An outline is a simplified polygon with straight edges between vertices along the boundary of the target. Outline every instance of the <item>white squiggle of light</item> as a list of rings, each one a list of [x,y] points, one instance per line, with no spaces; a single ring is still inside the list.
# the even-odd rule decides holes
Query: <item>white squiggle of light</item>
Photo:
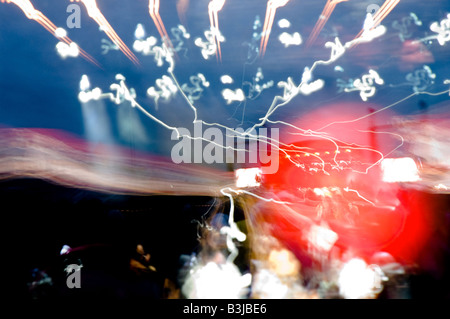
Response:
[[[78,57],[78,56],[80,52],[78,45],[74,42],[69,43],[71,44],[64,43],[66,42],[58,42],[56,46],[57,53],[64,59],[68,57]]]
[[[437,21],[433,22],[430,26],[430,30],[437,34],[429,36],[426,37],[418,40],[413,41],[413,43],[422,42],[424,42],[437,39],[438,43],[442,46],[444,46],[446,42],[450,41],[450,13],[448,13],[446,18],[445,18],[438,23]]]
[[[247,56],[247,60],[246,64],[251,64],[256,61],[259,55],[259,47],[258,43],[262,36],[262,29],[261,31],[262,26],[261,21],[258,15],[254,19],[252,38],[250,42],[244,42],[243,44],[248,46]]]
[[[280,34],[278,38],[280,42],[285,46],[283,47],[288,47],[292,45],[293,45],[297,46],[302,44],[302,38],[300,34],[301,33],[295,32],[292,34],[286,33],[288,32],[282,32],[284,33]]]
[[[264,78],[263,72],[261,67],[258,67],[256,75],[252,78],[252,82],[246,81],[245,80],[242,84],[243,86],[247,86],[249,87],[247,96],[246,97],[250,99],[255,99],[260,96],[261,93],[265,90],[273,86],[274,82],[271,80],[265,83],[261,84],[260,83]]]
[[[198,100],[201,96],[205,88],[209,87],[210,85],[209,81],[207,81],[205,77],[202,73],[198,73],[197,75],[190,76],[189,80],[192,85],[191,87],[189,84],[185,83],[180,87],[181,91],[185,93],[188,100],[191,104],[196,100]],[[191,107],[193,107],[192,104]]]
[[[320,79],[310,82],[312,77],[311,71],[309,68],[305,68],[300,85],[296,85],[291,77],[288,77],[287,82],[283,81],[278,82],[277,86],[283,89],[283,100],[291,100],[292,98],[300,93],[304,95],[308,95],[319,90],[323,88],[324,84],[324,80]]]
[[[119,47],[111,41],[107,39],[102,38],[101,40],[101,44],[102,54],[106,54],[111,50],[119,50]]]
[[[368,74],[363,75],[361,79],[356,79],[353,83],[354,88],[345,88],[344,90],[345,92],[360,91],[360,96],[363,101],[367,101],[368,98],[373,96],[376,92],[375,84],[381,85],[384,84],[384,80],[381,78],[377,72],[373,70],[369,70]]]
[[[206,41],[199,37],[194,40],[194,44],[199,47],[201,48],[201,53],[204,59],[207,60],[212,56],[216,54],[217,47],[216,40],[218,44],[219,43],[225,41],[225,37],[221,34],[220,30],[212,29],[204,32],[204,35],[206,39]]]
[[[331,48],[330,59],[328,60],[319,60],[314,62],[310,69],[308,67],[308,71],[311,75],[313,71],[318,65],[328,65],[338,60],[346,51],[348,49],[357,44],[369,42],[385,33],[386,29],[384,26],[380,25],[378,27],[368,30],[358,37],[342,45],[338,37],[335,38],[335,42],[327,42],[324,47]],[[298,86],[295,86],[294,82],[288,78],[288,82],[284,82],[281,87],[285,88],[284,92],[282,96],[275,96],[269,108],[264,117],[262,117],[260,123],[255,124],[253,128],[264,125],[268,118],[279,108],[287,104],[297,95],[301,92],[300,88],[304,84],[303,80]],[[320,88],[321,81],[317,82],[312,88],[316,89]],[[282,103],[279,103],[280,99]]]
[[[224,99],[225,99],[227,104],[231,104],[233,102],[238,101],[236,102],[241,102],[245,100],[245,95],[242,89],[239,88],[233,91],[233,90],[227,88],[227,89],[222,90],[222,95]]]
[[[417,15],[411,12],[409,16],[405,17],[403,17],[400,21],[396,20],[392,23],[392,27],[400,32],[398,33],[399,37],[402,42],[406,40],[407,39],[411,38],[412,34],[413,33],[409,30],[410,26],[413,22],[416,26],[421,26],[423,22],[418,19]]]
[[[230,253],[226,261],[233,262],[238,254],[238,250],[232,239],[235,239],[241,242],[246,241],[246,235],[240,231],[236,224],[234,220],[234,209],[235,209],[233,196],[231,192],[238,195],[243,193],[257,198],[263,200],[267,202],[272,202],[280,204],[292,204],[284,201],[279,201],[272,198],[265,198],[243,189],[235,190],[229,187],[221,189],[221,193],[229,198],[230,202],[229,218],[228,221],[229,226],[225,226],[221,228],[220,232],[227,235],[227,247]]]
[[[359,191],[352,189],[348,188],[350,187],[345,187],[344,190],[346,192],[352,192],[356,194],[357,196],[370,204],[374,206],[376,206],[375,204],[366,198],[362,196],[359,192]]]
[[[101,99],[108,98],[116,104],[120,104],[126,101],[129,101],[133,107],[137,106],[137,102],[135,100],[136,96],[136,92],[133,88],[129,89],[125,84],[125,77],[118,73],[115,77],[119,83],[114,83],[110,85],[110,90],[116,92],[103,93],[100,88],[97,87],[92,90],[89,90],[90,86],[89,81],[86,75],[83,75],[80,83],[80,87],[81,91],[78,96],[79,100],[84,103],[88,102],[91,100],[97,100]]]
[[[434,74],[429,66],[425,65],[422,69],[415,70],[414,72],[409,73],[406,75],[406,79],[408,82],[408,84],[413,86],[413,90],[414,92],[418,92],[426,90],[428,87],[434,83],[434,79],[436,78],[436,74]]]
[[[149,55],[154,56],[154,59],[158,67],[162,67],[165,60],[169,64],[168,71],[174,71],[175,63],[172,50],[168,48],[164,42],[160,47],[156,45],[158,41],[155,37],[151,36],[144,40],[137,38],[133,44],[133,49],[138,52],[144,55]],[[138,24],[136,30],[140,28]]]
[[[337,79],[336,81],[337,89],[338,87],[337,93],[339,93],[343,92],[347,89],[353,89],[354,87],[353,82],[354,84],[354,79],[349,79],[346,81],[342,79]]]
[[[133,107],[137,107],[141,112],[152,120],[175,133],[178,139],[182,137],[194,140],[198,139],[206,141],[213,145],[226,149],[237,151],[245,151],[245,149],[241,149],[237,147],[225,146],[212,140],[201,137],[193,137],[188,134],[181,134],[178,127],[171,126],[149,112],[135,100],[136,94],[134,88],[128,89],[125,83],[125,78],[120,74],[116,74],[116,80],[120,83],[113,83],[110,87],[111,90],[116,92],[103,93],[101,89],[97,87],[92,90],[81,91],[78,96],[79,100],[83,103],[86,103],[92,100],[109,99],[115,104],[119,105],[126,101],[128,101]],[[197,117],[196,108],[192,106],[195,113],[195,118],[192,123],[198,122]],[[174,80],[181,94],[184,94],[176,81]],[[230,130],[237,134],[242,134],[235,130]],[[209,124],[202,121],[201,122],[205,124]],[[85,84],[81,85],[86,88]]]
[[[148,88],[147,92],[147,96],[148,95],[153,98],[155,103],[155,107],[158,108],[158,102],[161,98],[166,102],[170,101],[171,98],[178,92],[178,88],[177,87],[169,76],[163,74],[162,78],[156,80],[156,88],[152,86],[152,87]]]
[[[184,40],[190,38],[190,34],[189,34],[184,26],[180,25],[179,25],[176,27],[171,28],[171,32],[174,38],[172,41],[173,47],[174,52],[187,51],[187,49],[184,44]]]
[[[448,41],[450,41],[450,14],[447,14],[447,18],[442,20],[438,25],[438,22],[433,22],[430,26],[430,30],[436,33],[437,33],[436,38],[441,46],[442,46]]]
[[[230,253],[227,259],[228,261],[233,262],[235,258],[236,258],[238,254],[238,250],[232,239],[235,239],[241,242],[245,241],[247,237],[244,233],[240,231],[237,225],[234,220],[234,209],[235,209],[233,196],[229,193],[225,192],[226,188],[225,188],[220,191],[223,195],[228,197],[230,201],[230,205],[229,216],[228,222],[229,226],[223,226],[220,230],[221,233],[227,235],[227,247]]]

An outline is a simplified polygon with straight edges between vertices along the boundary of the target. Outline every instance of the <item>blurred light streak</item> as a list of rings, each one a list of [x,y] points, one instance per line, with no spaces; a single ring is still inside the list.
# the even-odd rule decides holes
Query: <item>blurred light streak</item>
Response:
[[[160,0],[149,0],[149,13],[154,23],[157,28],[159,34],[160,34],[161,38],[168,48],[173,48],[173,46],[170,40],[170,38],[166,30],[163,22],[160,16],[159,12]]]
[[[159,194],[166,194],[212,196],[217,196],[225,185],[234,185],[235,178],[232,173],[192,165],[174,164],[172,160],[134,150],[131,155],[129,149],[100,142],[87,142],[63,131],[47,129],[0,128],[0,152],[1,156],[0,165],[0,180],[11,179],[21,177],[38,178],[62,185],[114,194],[146,195]]]
[[[216,56],[220,62],[222,60],[220,44],[220,42],[218,38],[220,34],[218,15],[218,13],[223,7],[225,3],[225,0],[211,0],[208,5],[208,11],[210,22],[211,30],[213,34],[214,42],[216,46]]]
[[[358,34],[355,38],[356,39],[360,38],[362,36],[367,32],[376,28],[387,16],[397,5],[400,1],[401,0],[386,0],[384,4],[380,7],[380,9],[376,11],[375,15],[373,17],[373,24],[372,22],[370,28],[366,29],[363,28]],[[358,43],[359,42],[354,42],[351,47],[355,47]]]
[[[99,63],[92,57],[82,49],[77,46],[65,33],[61,33],[61,28],[56,27],[43,13],[35,9],[32,3],[28,0],[0,0],[0,2],[12,3],[18,6],[25,14],[28,19],[36,21],[54,36],[59,40],[63,41],[66,44],[71,48],[77,47],[81,55],[88,61],[99,67],[100,67]]]
[[[334,9],[337,4],[342,2],[349,1],[347,0],[327,0],[327,2],[324,8],[309,37],[307,41],[307,47],[310,47],[314,42],[328,20]]]
[[[120,50],[124,53],[126,57],[132,61],[136,65],[140,65],[139,61],[133,53],[125,44],[117,34],[103,15],[97,5],[96,0],[71,0],[71,2],[80,2],[84,4],[89,15],[99,26],[106,34],[110,38],[112,42],[118,46]]]
[[[176,6],[176,8],[180,21],[183,25],[187,25],[186,20],[186,13],[188,9],[189,5],[189,0],[178,0]]]
[[[265,19],[262,34],[260,46],[260,53],[262,57],[263,55],[264,57],[267,46],[272,27],[275,16],[276,10],[281,7],[285,6],[289,1],[290,0],[268,0],[267,5]]]

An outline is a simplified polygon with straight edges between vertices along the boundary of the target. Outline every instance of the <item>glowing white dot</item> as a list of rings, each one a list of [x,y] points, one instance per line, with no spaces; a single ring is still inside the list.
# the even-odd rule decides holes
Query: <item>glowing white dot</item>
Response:
[[[144,50],[145,44],[144,42],[139,40],[135,40],[133,44],[133,49],[137,52],[142,52]]]
[[[291,24],[287,19],[282,19],[278,21],[278,26],[281,28],[288,28],[292,25]]]
[[[238,169],[235,171],[236,183],[236,187],[242,188],[243,187],[256,187],[260,186],[260,184],[261,176],[262,172],[260,168],[246,168],[244,169]]]
[[[291,45],[299,45],[302,43],[302,39],[300,34],[297,32],[290,34],[286,32],[283,32],[278,38],[281,43],[284,44],[285,47],[287,47]]]
[[[63,42],[58,42],[58,44],[56,46],[57,52],[63,59],[67,57],[77,57],[79,54],[79,49],[76,43],[73,42],[69,45]]]
[[[222,77],[221,75],[220,81],[224,84],[232,84],[233,82],[233,78],[232,80],[231,76],[227,75],[223,75]]]
[[[67,31],[65,29],[61,28],[57,28],[55,31],[55,36],[59,38],[63,38],[67,36]]]
[[[241,102],[245,100],[245,96],[243,91],[242,89],[238,89],[234,91],[229,89],[224,89],[222,92],[223,99],[224,98],[227,102],[228,105],[234,101],[236,101]]]
[[[90,87],[90,83],[89,79],[87,75],[82,75],[82,77],[80,81],[80,89],[81,91],[85,91],[89,89]]]
[[[144,28],[142,24],[138,24],[135,31],[134,36],[135,34],[135,38],[140,39],[144,38],[145,36],[145,32]]]

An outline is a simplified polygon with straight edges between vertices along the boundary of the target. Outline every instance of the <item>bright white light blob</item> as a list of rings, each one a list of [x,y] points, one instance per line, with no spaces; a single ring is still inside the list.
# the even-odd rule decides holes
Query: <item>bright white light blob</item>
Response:
[[[244,169],[238,169],[235,171],[236,181],[236,187],[240,188],[249,187],[256,187],[260,186],[262,171],[260,168],[246,168]]]
[[[57,52],[63,59],[69,57],[77,57],[79,54],[79,49],[77,44],[73,42],[69,43],[71,44],[69,45],[63,42],[58,42],[58,44],[56,46]]]
[[[310,245],[316,249],[319,249],[320,251],[329,252],[336,242],[338,238],[338,236],[335,232],[328,228],[323,226],[313,225],[310,230],[308,234],[308,241]]]
[[[290,21],[286,19],[282,19],[278,21],[278,26],[281,28],[289,28],[291,25]]]
[[[87,75],[82,75],[82,77],[80,81],[80,90],[83,91],[88,90],[90,87],[90,83],[89,79]]]
[[[142,24],[138,24],[135,30],[135,31],[134,35],[136,39],[142,40],[145,36],[145,32],[144,28]]]
[[[231,76],[227,75],[224,75],[220,77],[220,81],[224,84],[232,84],[233,82],[233,78],[232,80]]]
[[[61,28],[57,28],[55,31],[55,36],[59,38],[63,38],[67,36],[67,31],[65,29]]]
[[[62,250],[61,248],[60,255],[62,255],[67,254],[71,249],[71,247],[67,245],[63,245]]]
[[[382,174],[383,172],[382,179],[385,182],[412,182],[419,181],[420,179],[417,166],[414,160],[408,157],[402,158],[386,158],[381,162]]]
[[[90,91],[81,91],[78,96],[79,100],[83,103],[86,103],[92,100],[98,100],[101,98],[102,94],[102,92],[100,88],[97,87]]]
[[[282,32],[284,33],[280,34],[278,38],[281,43],[286,47],[288,47],[292,45],[299,45],[302,43],[302,39],[300,33],[296,32],[292,34],[286,33],[288,32]]]
[[[210,262],[205,265],[199,265],[190,270],[190,272],[185,282],[182,287],[182,293],[189,299],[237,299],[244,298],[247,293],[247,288],[251,283],[251,274],[242,275],[236,265],[228,261],[222,264],[218,264],[214,262]]]
[[[234,91],[230,89],[225,89],[222,91],[222,95],[225,100],[226,100],[227,104],[231,104],[234,100],[235,101],[241,102],[245,100],[245,96],[243,90],[241,89],[237,89]]]
[[[364,260],[357,258],[352,259],[344,265],[339,274],[338,283],[341,296],[347,299],[360,299],[371,298],[379,290],[381,283],[380,275],[376,271],[366,264]]]
[[[257,295],[259,299],[282,299],[286,297],[289,291],[289,287],[284,283],[280,279],[277,275],[267,269],[263,269],[255,275],[255,279],[252,285],[252,289],[253,293]]]

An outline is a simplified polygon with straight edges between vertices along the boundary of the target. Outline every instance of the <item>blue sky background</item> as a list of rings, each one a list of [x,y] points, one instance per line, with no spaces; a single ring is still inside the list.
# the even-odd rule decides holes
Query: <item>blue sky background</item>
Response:
[[[67,29],[69,37],[101,64],[99,68],[80,57],[62,59],[55,50],[58,40],[36,22],[28,19],[15,4],[0,3],[0,125],[11,127],[31,127],[60,129],[89,140],[117,144],[168,156],[174,142],[170,140],[170,132],[127,104],[117,105],[109,101],[95,102],[90,107],[82,106],[78,98],[80,77],[84,74],[89,76],[91,86],[107,91],[116,74],[124,74],[128,86],[136,89],[138,102],[154,115],[172,125],[191,127],[193,112],[179,93],[167,103],[161,101],[157,108],[146,92],[166,71],[166,67],[157,67],[152,57],[134,52],[142,64],[137,68],[121,51],[112,51],[102,55],[101,40],[107,38],[81,5],[81,29],[68,29],[66,25],[68,1],[36,0],[32,4],[56,25]],[[263,22],[266,8],[266,1],[227,1],[219,16],[220,29],[226,39],[221,45],[223,59],[220,63],[213,57],[205,61],[199,49],[193,42],[209,28],[208,0],[191,0],[185,18],[185,26],[191,36],[186,42],[186,54],[179,55],[174,73],[180,84],[188,82],[191,75],[202,73],[211,84],[195,104],[198,109],[199,118],[209,122],[216,122],[235,128],[239,126],[250,127],[266,112],[274,97],[283,93],[275,84],[291,76],[296,84],[300,82],[303,69],[319,59],[328,59],[330,52],[323,44],[338,35],[342,43],[351,39],[361,30],[368,4],[382,5],[382,1],[347,1],[338,5],[313,46],[306,50],[306,41],[326,1],[292,1],[277,10],[266,54],[251,64],[247,60],[248,46],[244,43],[252,41],[253,24],[257,14]],[[430,92],[439,92],[450,88],[442,82],[450,77],[450,42],[441,47],[436,40],[424,43],[424,47],[433,57],[434,62],[422,63],[418,60],[410,65],[404,63],[402,49],[404,45],[392,23],[406,17],[413,11],[422,22],[422,26],[410,26],[411,40],[420,39],[432,34],[429,27],[432,22],[443,20],[450,11],[450,4],[447,0],[421,1],[402,1],[382,23],[388,28],[386,34],[370,43],[360,45],[331,65],[318,67],[313,74],[315,79],[322,79],[326,82],[323,89],[308,96],[299,95],[273,115],[274,120],[296,121],[313,112],[334,104],[359,103],[363,109],[355,112],[362,115],[371,106],[379,108],[389,105],[413,93],[412,85],[405,85],[407,74],[428,65],[436,75],[434,82],[426,89]],[[157,30],[148,13],[148,1],[97,0],[98,5],[107,20],[131,50],[134,39],[134,32],[138,23],[143,24],[147,35],[159,38]],[[273,80],[275,85],[261,94],[257,99],[241,103],[227,104],[220,94],[224,88],[241,89],[243,81],[251,81],[258,67],[262,68],[265,81]],[[337,80],[357,79],[371,68],[375,69],[386,82],[367,103],[362,102],[358,92],[338,93]],[[415,96],[396,106],[393,111],[402,114],[418,114],[424,104],[430,112],[448,107],[449,94],[435,97],[426,95]],[[162,1],[159,13],[168,31],[181,23],[176,7],[176,1]],[[283,32],[299,32],[303,40],[302,45],[285,48],[277,38]],[[284,17],[292,23],[289,29],[280,29],[276,23]],[[235,81],[230,85],[221,84],[220,76],[229,74]],[[334,70],[338,64],[344,72]]]

